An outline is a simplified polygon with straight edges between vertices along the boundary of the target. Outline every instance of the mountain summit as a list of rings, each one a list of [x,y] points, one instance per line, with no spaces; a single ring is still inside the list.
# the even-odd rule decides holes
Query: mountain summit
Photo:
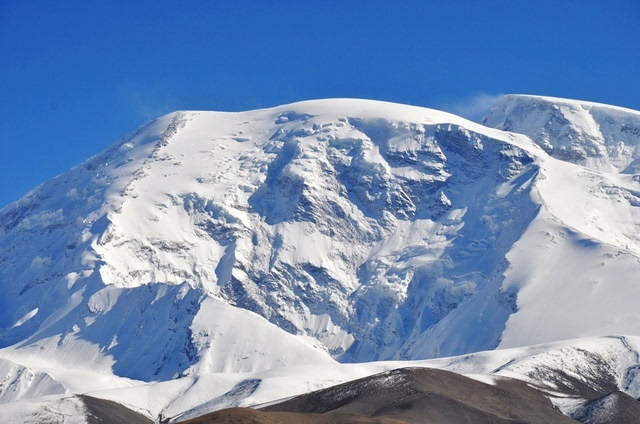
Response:
[[[290,365],[435,358],[505,347],[517,347],[581,337],[614,334],[640,335],[638,308],[640,267],[640,179],[634,174],[640,140],[640,113],[615,107],[532,96],[507,96],[480,125],[446,113],[423,108],[365,100],[339,99],[308,101],[268,109],[235,113],[192,111],[176,112],[154,120],[100,154],[40,186],[0,212],[0,355],[11,369],[43,370],[64,388],[50,384],[51,393],[70,391],[66,369],[111,376],[121,385],[195,377],[212,373],[259,372]]]

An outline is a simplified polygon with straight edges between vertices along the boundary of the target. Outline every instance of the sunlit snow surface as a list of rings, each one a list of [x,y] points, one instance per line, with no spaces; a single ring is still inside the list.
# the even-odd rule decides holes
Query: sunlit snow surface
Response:
[[[416,361],[385,361],[355,364],[323,363],[277,367],[266,371],[243,373],[213,373],[154,383],[128,382],[100,390],[89,390],[87,394],[121,403],[154,419],[183,420],[223,408],[239,406],[261,406],[294,396],[374,374],[403,367],[424,367],[437,368],[459,373],[488,384],[505,377],[522,379],[545,391],[553,403],[568,415],[587,402],[582,397],[562,394],[563,389],[580,389],[580,384],[594,390],[621,390],[635,397],[640,397],[640,370],[638,357],[640,337],[611,336],[607,337],[579,339],[520,348],[493,350],[455,357]],[[23,399],[19,401],[0,405],[0,417],[18,417],[25,422],[53,410],[60,412],[74,404],[76,409],[67,412],[69,422],[79,422],[76,415],[82,404],[67,395]],[[61,375],[63,382],[75,384],[95,377],[90,373],[74,375]]]
[[[414,360],[608,334],[640,335],[639,230],[640,183],[634,173],[640,123],[639,112],[572,101],[526,96],[508,96],[487,119],[487,124],[527,134],[532,137],[485,127],[446,113],[416,107],[362,100],[319,100],[242,113],[178,112],[153,121],[106,151],[50,181],[0,211],[0,359],[0,380],[15,381],[21,395],[0,395],[10,406],[39,396],[89,392],[117,400],[151,416],[173,417],[209,401],[197,411],[265,402],[402,365],[395,364],[338,365],[336,361]],[[493,372],[517,356],[535,356],[536,348],[474,355],[453,370],[470,374],[529,375],[510,366]],[[616,358],[626,355],[621,338],[584,341],[595,349],[609,349]],[[38,376],[29,387],[17,372]],[[541,139],[529,129],[547,128]],[[635,376],[626,391],[638,390]],[[566,361],[580,361],[569,349]]]
[[[637,173],[640,169],[640,112],[610,105],[549,97],[520,95],[509,95],[493,108],[483,122],[487,126],[520,133],[529,136],[552,156],[590,168],[608,172]]]

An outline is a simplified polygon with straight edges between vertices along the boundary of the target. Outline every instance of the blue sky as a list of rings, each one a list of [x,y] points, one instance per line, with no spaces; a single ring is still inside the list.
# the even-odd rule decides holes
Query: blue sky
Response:
[[[640,110],[640,3],[635,0],[583,1],[325,1],[230,0],[226,1],[46,1],[0,0],[0,207],[16,200],[30,189],[100,151],[149,120],[177,109],[244,110],[315,98],[358,97],[406,103],[470,114],[500,93],[539,94],[603,102]]]

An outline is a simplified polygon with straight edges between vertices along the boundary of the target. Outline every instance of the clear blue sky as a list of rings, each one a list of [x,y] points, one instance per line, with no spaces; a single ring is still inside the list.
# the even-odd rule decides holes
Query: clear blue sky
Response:
[[[582,1],[373,1],[279,1],[275,0],[181,1],[58,1],[0,0],[0,208],[23,195],[30,189],[100,151],[154,117],[177,109],[244,110],[314,98],[343,97],[370,98],[461,111],[480,94],[525,93],[582,99],[640,109],[640,3],[636,0]]]

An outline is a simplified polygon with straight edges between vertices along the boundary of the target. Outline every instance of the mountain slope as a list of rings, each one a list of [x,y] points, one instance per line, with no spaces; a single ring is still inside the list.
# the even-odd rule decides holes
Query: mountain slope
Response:
[[[231,380],[213,375],[202,379],[181,401],[185,403],[190,396],[194,405],[197,394],[211,386],[213,381],[225,383],[215,391],[209,393],[208,401],[174,416],[173,421],[181,421],[204,415],[209,412],[231,407],[264,406],[279,403],[274,401],[291,398],[302,394],[404,367],[434,368],[451,372],[493,385],[506,378],[521,381],[540,391],[564,414],[571,417],[584,416],[589,404],[613,393],[623,392],[633,398],[640,398],[640,340],[636,337],[601,337],[574,340],[521,348],[501,349],[454,357],[417,361],[385,361],[369,363],[310,366],[240,375]],[[393,402],[398,399],[391,395],[393,386],[381,384],[376,388]],[[434,389],[440,391],[451,390],[443,379],[436,379]],[[177,403],[164,410],[167,415],[172,416],[177,407]],[[114,399],[125,399],[126,392],[112,392],[110,396],[123,396]],[[249,392],[236,389],[250,383],[252,388]],[[317,402],[318,408],[328,407],[329,402]],[[333,396],[340,390],[327,389],[326,392]],[[304,403],[305,395],[299,399]],[[279,410],[277,404],[272,410]],[[464,380],[456,377],[459,383]],[[482,393],[491,397],[487,391]]]
[[[320,341],[333,356],[360,360],[410,355],[410,340],[435,325],[456,306],[488,285],[495,298],[487,307],[498,311],[483,339],[447,350],[464,351],[496,346],[505,319],[513,310],[508,294],[500,294],[500,271],[506,252],[538,209],[525,189],[500,198],[495,188],[536,167],[527,149],[535,149],[528,140],[485,129],[449,114],[404,106],[364,101],[335,100],[304,103],[268,110],[234,114],[197,112],[174,114],[155,121],[102,154],[51,181],[2,211],[3,281],[6,287],[1,318],[4,346],[20,343],[23,348],[42,337],[59,337],[57,351],[81,332],[79,339],[96,344],[121,364],[135,357],[156,365],[154,369],[117,370],[117,374],[140,379],[167,378],[184,372],[206,354],[197,350],[188,328],[205,297],[214,296],[258,313],[290,333],[311,335]],[[152,330],[151,334],[167,336],[137,339],[135,345],[124,345],[121,335],[158,324],[168,326],[169,332]],[[114,315],[127,317],[126,322],[111,324],[110,311],[147,311]],[[472,256],[485,250],[486,240],[496,240],[497,248],[486,251],[482,263]],[[512,221],[500,222],[511,207],[522,212]]]
[[[329,414],[337,413],[387,417],[407,422],[451,423],[456,422],[491,423],[568,423],[575,422],[554,409],[552,403],[539,392],[523,383],[507,379],[488,384],[446,371],[423,368],[404,368],[353,381],[320,391],[298,397],[263,409],[267,411],[298,412]]]
[[[313,336],[335,357],[350,360],[431,357],[515,345],[610,332],[639,333],[637,314],[629,302],[640,290],[632,283],[637,261],[636,181],[622,176],[594,174],[583,168],[550,159],[527,138],[489,129],[438,111],[367,101],[327,99],[244,113],[184,112],[163,117],[89,161],[60,176],[2,210],[3,281],[2,344],[26,347],[43,338],[56,337],[54,351],[76,339],[98,345],[96,360],[103,361],[100,351],[108,351],[118,374],[139,379],[165,379],[183,373],[205,356],[211,337],[189,330],[206,297],[212,296],[257,313],[288,332]],[[568,309],[525,300],[531,297],[567,302],[574,298],[582,305],[571,312],[578,326],[559,329],[554,324]],[[129,346],[124,339],[143,328],[156,329]],[[599,318],[587,313],[606,301],[623,303],[617,309],[602,306]],[[567,256],[549,275],[549,266],[562,250]],[[131,358],[157,365],[142,370]],[[522,340],[507,338],[511,325]],[[575,214],[575,204],[584,204],[584,213]],[[117,364],[132,364],[132,373]],[[112,323],[111,315],[127,318]]]
[[[607,172],[620,172],[634,174],[640,162],[640,112],[610,105],[540,96],[508,95],[499,102],[483,120],[483,124],[490,127],[524,134],[530,137],[552,156],[591,168]]]

